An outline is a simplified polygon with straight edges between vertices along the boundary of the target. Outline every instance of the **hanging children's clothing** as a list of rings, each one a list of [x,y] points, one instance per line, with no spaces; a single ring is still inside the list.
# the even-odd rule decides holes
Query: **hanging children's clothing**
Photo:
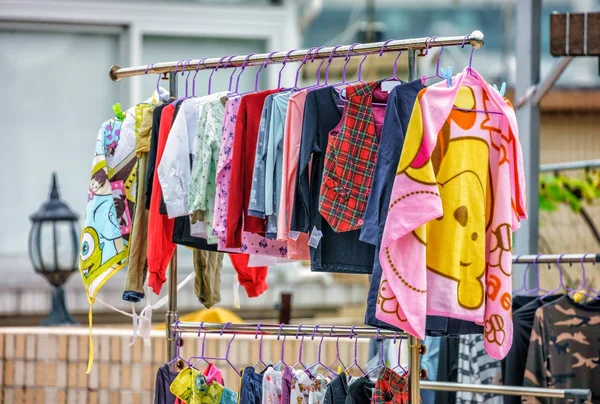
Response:
[[[457,382],[462,384],[501,385],[501,366],[500,362],[490,357],[484,350],[484,336],[480,334],[476,335],[464,335],[460,336],[459,345]],[[502,396],[491,394],[466,392],[462,391],[456,393],[456,404],[482,403],[491,404],[501,404],[505,402]]]
[[[454,79],[452,87],[442,82],[422,90],[414,107],[393,188],[389,212],[384,231],[380,256],[383,272],[377,318],[399,327],[420,338],[424,338],[426,314],[458,318],[484,324],[486,350],[493,358],[500,359],[507,354],[512,343],[511,300],[511,234],[525,217],[525,195],[522,159],[515,116],[511,106],[472,69],[468,68]],[[486,112],[455,111],[454,107]],[[426,293],[429,288],[436,293]]]
[[[294,197],[294,206],[290,229],[294,231],[310,233],[314,240],[310,250],[311,258],[311,267],[313,271],[358,273],[372,273],[374,254],[374,246],[359,241],[360,230],[356,230],[337,234],[322,217],[319,211],[319,191],[321,186],[325,156],[329,139],[329,132],[335,128],[342,118],[342,114],[337,104],[341,101],[334,87],[326,87],[311,91],[307,94],[305,103],[301,144],[296,183],[296,191]]]

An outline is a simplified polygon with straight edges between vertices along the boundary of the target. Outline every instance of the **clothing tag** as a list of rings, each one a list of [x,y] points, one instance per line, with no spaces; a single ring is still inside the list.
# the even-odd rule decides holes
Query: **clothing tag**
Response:
[[[308,242],[308,245],[316,249],[318,245],[322,236],[323,235],[321,231],[317,230],[314,226]]]
[[[380,86],[382,91],[387,92],[389,93],[392,89],[401,84],[401,82],[399,81],[382,81]]]
[[[297,241],[299,237],[300,233],[301,232],[295,231],[290,231],[288,235],[288,238],[294,241]]]

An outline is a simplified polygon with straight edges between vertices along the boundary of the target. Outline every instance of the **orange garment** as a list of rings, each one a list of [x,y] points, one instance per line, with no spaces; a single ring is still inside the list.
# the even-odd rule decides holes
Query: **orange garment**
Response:
[[[148,248],[147,253],[148,269],[149,273],[148,278],[148,284],[156,294],[159,294],[162,286],[166,281],[166,270],[170,260],[175,252],[176,246],[172,241],[174,224],[174,219],[169,219],[167,215],[161,215],[159,210],[162,197],[162,191],[158,177],[158,170],[155,170],[153,178],[153,191],[151,197],[148,221]],[[159,130],[156,159],[156,166],[157,168],[162,157],[173,120],[175,111],[175,104],[168,104],[162,111]]]

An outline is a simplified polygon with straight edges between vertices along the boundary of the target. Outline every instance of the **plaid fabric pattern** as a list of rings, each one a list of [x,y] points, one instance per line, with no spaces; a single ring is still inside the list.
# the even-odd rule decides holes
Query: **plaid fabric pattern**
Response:
[[[406,376],[403,376],[386,367],[381,370],[375,385],[371,403],[376,404],[392,403],[397,404],[404,404],[409,403],[408,385]]]
[[[373,92],[380,82],[368,82],[346,88],[346,96],[348,101],[345,107],[338,135],[331,132],[326,152],[319,201],[319,210],[322,215],[336,232],[345,232],[358,229],[362,226],[362,218],[365,211],[370,191],[378,149],[378,143],[372,111],[372,102]]]

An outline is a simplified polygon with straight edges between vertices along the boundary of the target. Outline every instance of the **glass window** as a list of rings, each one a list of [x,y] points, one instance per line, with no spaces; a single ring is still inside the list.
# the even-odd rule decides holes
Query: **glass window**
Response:
[[[85,34],[66,31],[62,32],[23,31],[0,28],[0,62],[3,74],[3,94],[0,98],[0,131],[3,141],[3,152],[0,161],[0,183],[3,191],[0,200],[0,222],[4,231],[0,232],[0,255],[27,255],[27,243],[30,226],[29,217],[48,198],[52,170],[57,172],[61,197],[83,218],[85,210],[85,190],[88,186],[96,135],[101,123],[112,116],[111,105],[119,98],[120,85],[109,82],[106,69],[117,60],[119,55],[119,34]]]

